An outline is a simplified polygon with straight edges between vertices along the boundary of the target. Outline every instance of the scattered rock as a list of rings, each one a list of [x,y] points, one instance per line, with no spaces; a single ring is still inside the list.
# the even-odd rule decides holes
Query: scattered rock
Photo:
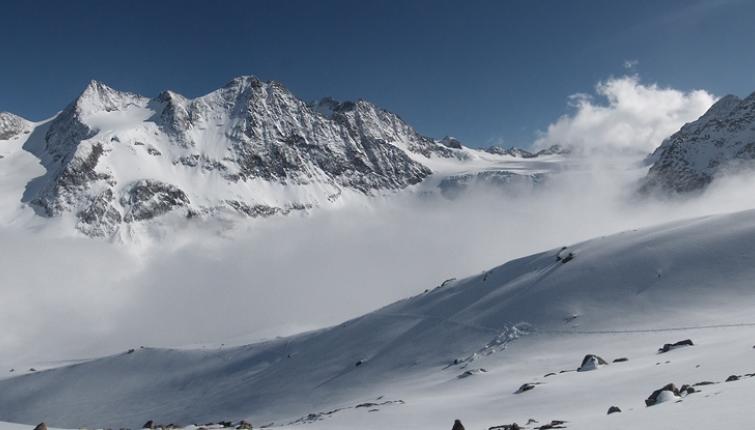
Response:
[[[703,381],[693,384],[693,386],[700,386],[711,385],[716,384],[716,382],[710,381]]]
[[[526,383],[522,385],[521,385],[517,391],[516,390],[515,394],[519,394],[534,389],[536,385],[531,383]]]
[[[673,400],[678,400],[680,396],[680,393],[678,389],[672,382],[659,389],[653,392],[645,401],[647,407],[649,407],[661,403]]]
[[[549,373],[543,376],[546,377],[557,375],[555,372],[550,372],[552,373]]]
[[[132,348],[128,350],[127,353],[127,354],[131,354],[135,352],[135,350],[136,349]]]
[[[594,370],[598,369],[599,366],[608,364],[604,359],[596,355],[592,354],[587,354],[583,359],[581,366],[577,370],[581,372]]]
[[[364,364],[365,361],[363,360],[359,360],[355,363],[355,367],[358,367]]]
[[[522,427],[520,426],[516,423],[511,423],[513,424],[506,424],[498,426],[489,427],[488,430],[522,430]]]
[[[666,344],[657,351],[660,353],[665,353],[669,351],[680,347],[689,346],[693,346],[694,344],[691,339],[687,339],[685,340],[679,341],[673,344]]]
[[[736,375],[730,375],[725,381],[725,382],[729,382],[736,381],[740,379],[740,377]]]
[[[141,427],[144,429],[154,429],[155,427],[154,422],[153,420],[149,420]]]
[[[32,368],[29,369],[30,372],[34,372],[38,371],[36,369],[32,367]]]
[[[476,369],[468,370],[461,374],[456,377],[460,379],[466,378],[470,376],[476,375],[484,373],[487,373],[487,370],[483,368],[478,368],[480,369]]]
[[[253,429],[253,428],[252,424],[244,420],[241,420],[236,427],[237,430],[249,430]]]
[[[465,430],[464,426],[463,425],[459,419],[456,419],[454,422],[452,429],[453,430]]]
[[[627,362],[628,360],[629,359],[625,357],[621,357],[613,360],[613,363]]]
[[[562,247],[556,257],[556,261],[558,261],[564,264],[570,261],[575,258],[575,256],[573,252],[567,252],[567,248],[566,247]]]
[[[370,408],[379,406],[383,406],[397,404],[401,405],[406,403],[402,400],[387,400],[389,401],[384,401],[380,403],[373,402],[369,402],[361,403],[356,405],[355,408]],[[379,401],[382,397],[382,396],[378,398]]]
[[[680,394],[689,395],[694,393],[698,391],[692,386],[687,384],[684,384],[680,389]]]
[[[543,425],[539,427],[534,427],[537,429],[541,430],[558,429],[562,429],[567,427],[565,425],[566,421],[560,420],[553,420],[549,423]]]
[[[36,430],[49,430],[46,424],[47,423],[41,422],[33,429]]]
[[[623,411],[617,406],[612,406],[608,409],[607,414],[608,415],[615,413],[620,413]]]

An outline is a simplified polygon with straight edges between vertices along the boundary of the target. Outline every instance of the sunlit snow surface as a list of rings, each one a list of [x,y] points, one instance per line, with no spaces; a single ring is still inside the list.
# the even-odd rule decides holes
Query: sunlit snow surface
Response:
[[[334,327],[248,346],[178,350],[148,348],[0,381],[0,416],[2,420],[35,424],[41,420],[57,428],[138,427],[150,418],[158,423],[199,424],[210,421],[248,419],[257,426],[265,424],[287,425],[315,413],[307,429],[449,428],[457,417],[469,428],[482,428],[515,422],[565,420],[568,428],[586,429],[627,428],[747,428],[755,380],[749,377],[725,383],[727,376],[753,373],[755,320],[752,316],[755,269],[755,211],[678,222],[609,236],[567,247],[574,258],[563,263],[564,250],[556,249],[509,262],[480,275],[452,282]],[[643,402],[653,391],[672,381],[678,386],[708,381],[717,383],[698,387],[699,392],[649,408]],[[590,372],[574,372],[588,352],[602,356],[610,363]],[[658,354],[659,346],[690,338],[696,345]],[[608,407],[616,405],[624,412],[607,416]],[[535,389],[515,393],[525,383],[535,384]],[[486,371],[459,378],[466,371],[482,368]],[[384,405],[356,408],[357,404],[390,402]],[[628,357],[627,362],[611,363],[618,357]]]

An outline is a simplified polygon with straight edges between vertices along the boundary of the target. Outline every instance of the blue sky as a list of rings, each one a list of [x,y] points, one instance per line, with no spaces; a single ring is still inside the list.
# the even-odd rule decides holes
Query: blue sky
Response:
[[[598,81],[628,73],[639,73],[644,83],[654,82],[683,90],[702,88],[718,95],[732,93],[742,96],[755,91],[755,2],[743,0],[681,1],[447,1],[122,1],[3,1],[0,17],[0,108],[36,120],[50,116],[70,102],[92,78],[101,80],[114,87],[152,96],[167,88],[194,97],[217,88],[235,76],[249,74],[280,81],[304,100],[328,95],[343,99],[365,98],[401,115],[421,132],[433,136],[454,135],[470,146],[494,144],[529,146],[537,133],[568,111],[568,95],[591,91]],[[624,68],[627,59],[639,62],[631,70]]]

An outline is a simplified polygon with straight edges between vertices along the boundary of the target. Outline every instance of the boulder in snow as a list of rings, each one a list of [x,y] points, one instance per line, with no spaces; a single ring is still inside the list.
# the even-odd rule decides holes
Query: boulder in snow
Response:
[[[691,346],[695,345],[694,344],[691,339],[687,339],[671,344],[664,344],[663,347],[659,348],[659,353],[664,353],[680,347]]]
[[[679,400],[681,394],[679,390],[672,382],[659,389],[655,391],[645,400],[646,406],[651,406],[656,405],[660,403],[671,401]]]
[[[603,359],[599,356],[593,354],[589,354],[584,357],[580,367],[577,370],[581,372],[586,371],[596,370],[600,366],[609,364]]]
[[[236,427],[237,430],[252,430],[253,428],[252,424],[244,420],[241,420]]]
[[[607,414],[608,415],[615,413],[620,413],[622,412],[620,408],[617,406],[612,406],[608,409]]]
[[[565,422],[567,421],[559,420],[552,420],[551,422],[535,428],[541,430],[558,429],[562,429],[567,427],[563,424],[567,423]]]
[[[531,383],[526,383],[522,385],[521,385],[515,393],[515,394],[519,394],[524,392],[529,391],[535,388],[535,384]]]
[[[478,368],[480,369],[474,369],[468,370],[461,374],[456,377],[460,379],[466,378],[470,376],[486,373],[487,373],[487,370],[483,368]]]
[[[522,430],[522,427],[520,426],[516,423],[511,423],[513,424],[506,424],[498,426],[489,427],[488,430]]]

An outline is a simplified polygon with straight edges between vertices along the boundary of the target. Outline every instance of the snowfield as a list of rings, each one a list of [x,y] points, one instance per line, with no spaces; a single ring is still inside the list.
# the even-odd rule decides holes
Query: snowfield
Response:
[[[41,421],[58,428],[138,428],[146,422],[185,425],[246,419],[257,427],[268,425],[283,428],[338,429],[450,429],[456,417],[469,429],[483,429],[513,423],[532,429],[558,419],[568,429],[630,429],[749,428],[755,379],[747,375],[755,371],[755,317],[751,316],[755,300],[755,210],[689,220],[612,235],[514,260],[476,276],[432,286],[425,292],[331,328],[244,346],[185,349],[139,348],[94,360],[0,380],[0,420],[34,425]],[[678,396],[661,393],[658,398],[672,400],[647,407],[644,400],[670,382],[680,387],[702,383]],[[597,354],[609,363],[588,371],[576,372],[587,354]],[[659,347],[690,338],[694,344],[659,353]],[[0,429],[19,430],[31,427],[2,423]],[[622,412],[606,415],[610,406],[618,406]]]

